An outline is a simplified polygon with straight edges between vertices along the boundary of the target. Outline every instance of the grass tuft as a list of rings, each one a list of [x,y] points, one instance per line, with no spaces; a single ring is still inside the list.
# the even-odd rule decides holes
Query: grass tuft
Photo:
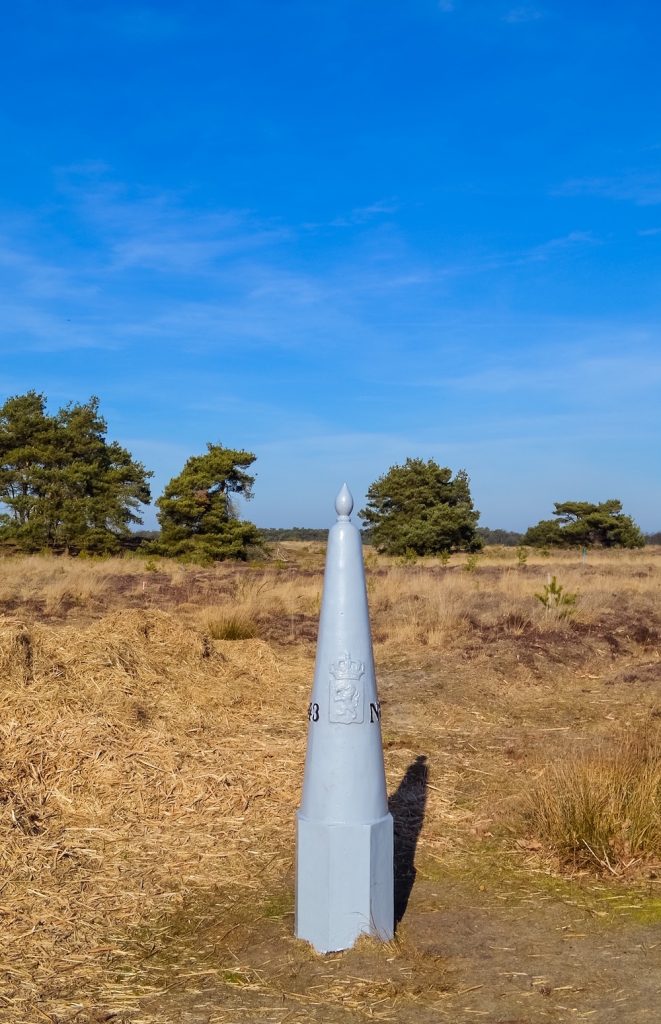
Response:
[[[212,639],[233,641],[254,639],[258,633],[258,627],[254,620],[242,614],[229,613],[206,621],[206,627]]]
[[[661,858],[661,731],[648,728],[616,740],[604,741],[594,750],[553,764],[537,782],[528,795],[526,817],[533,831],[541,841],[550,846],[565,861],[580,867],[596,867],[613,874],[622,874],[640,863]]]

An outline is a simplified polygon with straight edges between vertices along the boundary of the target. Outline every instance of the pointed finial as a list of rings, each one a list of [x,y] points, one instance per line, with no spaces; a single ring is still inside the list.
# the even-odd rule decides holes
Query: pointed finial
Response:
[[[335,503],[336,512],[339,518],[344,519],[348,519],[352,511],[354,503],[353,498],[345,482],[337,495]]]

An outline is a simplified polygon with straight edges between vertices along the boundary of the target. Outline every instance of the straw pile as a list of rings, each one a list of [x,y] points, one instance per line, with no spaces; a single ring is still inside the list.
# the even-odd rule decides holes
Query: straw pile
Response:
[[[165,612],[123,611],[81,629],[0,620],[0,1021],[90,1021],[106,1019],[97,1008],[105,1002],[115,1015],[125,1005],[120,990],[139,994],[152,984],[140,969],[127,989],[131,952],[125,939],[137,925],[177,909],[184,893],[229,887],[250,892],[286,875],[291,859],[292,814],[298,798],[305,727],[302,713],[309,684],[309,664],[290,652],[284,662],[262,641],[221,642],[185,627]]]

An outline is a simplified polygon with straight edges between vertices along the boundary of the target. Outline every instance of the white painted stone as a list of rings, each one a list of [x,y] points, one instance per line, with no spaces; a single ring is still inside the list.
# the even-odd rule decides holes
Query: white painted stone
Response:
[[[314,681],[308,712],[309,723],[307,753],[301,806],[297,814],[296,916],[295,934],[311,943],[319,953],[350,948],[362,932],[388,940],[394,932],[393,887],[393,822],[388,810],[380,724],[380,705],[377,696],[360,533],[349,519],[354,501],[345,483],[335,501],[338,520],[329,532]]]

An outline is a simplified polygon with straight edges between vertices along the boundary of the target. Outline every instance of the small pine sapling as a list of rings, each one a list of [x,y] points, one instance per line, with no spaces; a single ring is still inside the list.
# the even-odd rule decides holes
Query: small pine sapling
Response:
[[[574,609],[578,597],[577,593],[567,592],[562,584],[558,583],[556,576],[552,576],[549,582],[546,583],[542,592],[534,594],[545,608],[547,612],[554,610],[562,617],[570,615]]]

